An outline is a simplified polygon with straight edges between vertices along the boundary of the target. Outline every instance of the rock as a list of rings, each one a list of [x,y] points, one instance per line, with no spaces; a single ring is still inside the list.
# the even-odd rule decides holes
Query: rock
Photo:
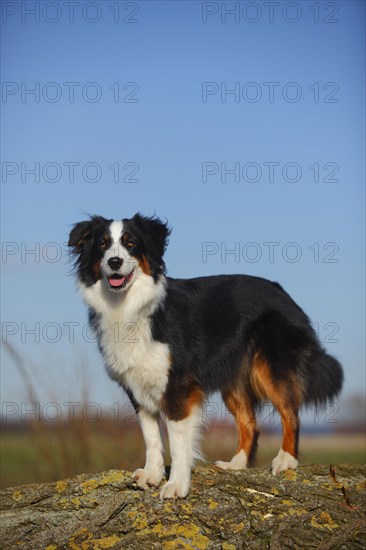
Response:
[[[268,470],[254,468],[238,472],[226,472],[210,466],[199,466],[194,469],[191,492],[186,499],[160,501],[158,489],[151,488],[143,492],[135,487],[130,472],[113,470],[96,474],[86,474],[53,483],[28,485],[3,490],[0,510],[1,524],[1,549],[69,549],[73,550],[104,549],[208,549],[234,550],[240,548],[255,550],[276,550],[312,548],[321,549],[364,549],[366,544],[365,507],[365,467],[357,465],[339,465],[334,468],[323,465],[303,465],[295,471],[289,470],[274,477]]]

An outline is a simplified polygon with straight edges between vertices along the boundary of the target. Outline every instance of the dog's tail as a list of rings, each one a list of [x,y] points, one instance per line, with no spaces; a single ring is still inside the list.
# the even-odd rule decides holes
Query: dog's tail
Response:
[[[329,401],[332,401],[341,391],[343,383],[343,370],[341,365],[338,360],[327,354],[321,347],[311,356],[311,368],[310,366],[311,377],[307,379],[306,389],[303,402],[307,405],[312,404],[319,405],[323,405]]]

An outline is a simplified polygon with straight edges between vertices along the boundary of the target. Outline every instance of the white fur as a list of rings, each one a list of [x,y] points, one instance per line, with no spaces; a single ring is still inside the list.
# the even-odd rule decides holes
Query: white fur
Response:
[[[109,227],[110,232],[113,243],[117,243],[120,242],[121,237],[123,233],[123,225],[124,225],[122,221],[112,221]]]
[[[247,465],[247,455],[243,449],[241,449],[231,460],[230,462],[218,461],[215,462],[216,466],[220,467],[221,469],[228,470],[237,470],[246,469]]]
[[[141,408],[138,413],[146,447],[146,462],[143,469],[139,469],[134,472],[133,476],[138,486],[143,489],[147,489],[148,485],[158,486],[162,479],[164,474],[164,466],[163,449],[159,426],[159,419],[158,415],[151,415],[143,408]]]
[[[296,469],[299,463],[297,459],[296,459],[289,453],[285,451],[281,448],[277,456],[273,459],[272,464],[272,474],[275,475],[280,472],[289,469]]]
[[[102,316],[99,321],[100,337],[100,343],[105,361],[111,376],[133,392],[135,399],[147,409],[151,414],[155,414],[160,409],[160,402],[167,383],[170,364],[170,351],[167,345],[153,340],[148,316],[154,311],[165,295],[165,278],[163,277],[156,283],[137,266],[130,286],[126,292],[112,292],[103,278],[91,287],[80,284],[81,293],[86,303]]]
[[[118,273],[122,275],[128,275],[132,270],[137,268],[138,264],[137,260],[129,255],[128,251],[121,243],[121,238],[124,231],[123,221],[113,221],[110,225],[110,231],[112,243],[104,255],[101,266],[103,274],[108,277],[113,273]],[[111,269],[107,262],[113,257],[117,257],[123,260],[121,268],[116,271]]]
[[[200,458],[199,447],[199,443],[200,433],[199,429],[202,418],[202,411],[201,407],[194,407],[190,415],[183,420],[179,421],[166,420],[169,439],[171,459],[172,460],[169,480],[162,488],[160,494],[161,499],[187,496],[190,488],[191,476],[191,469],[196,458]]]

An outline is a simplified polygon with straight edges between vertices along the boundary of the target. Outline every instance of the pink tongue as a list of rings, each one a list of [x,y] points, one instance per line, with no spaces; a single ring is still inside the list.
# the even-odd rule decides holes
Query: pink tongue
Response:
[[[122,285],[125,281],[125,277],[123,277],[119,279],[111,279],[110,277],[109,281],[110,285],[114,287],[118,287]]]

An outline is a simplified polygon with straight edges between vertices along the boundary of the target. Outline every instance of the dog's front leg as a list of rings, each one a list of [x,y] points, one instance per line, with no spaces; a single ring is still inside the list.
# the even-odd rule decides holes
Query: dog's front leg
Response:
[[[191,470],[193,465],[194,459],[199,457],[198,443],[199,437],[199,427],[201,419],[201,409],[197,407],[191,411],[190,415],[182,420],[174,421],[167,418],[166,422],[169,439],[171,459],[171,469],[169,479],[162,488],[160,494],[160,499],[179,497],[183,498],[187,496],[190,488],[191,478]]]
[[[139,419],[146,447],[146,462],[144,468],[137,469],[133,474],[133,477],[140,488],[147,489],[149,485],[158,486],[163,478],[164,472],[163,448],[159,426],[159,414],[153,415],[143,408],[140,408],[137,414]]]

